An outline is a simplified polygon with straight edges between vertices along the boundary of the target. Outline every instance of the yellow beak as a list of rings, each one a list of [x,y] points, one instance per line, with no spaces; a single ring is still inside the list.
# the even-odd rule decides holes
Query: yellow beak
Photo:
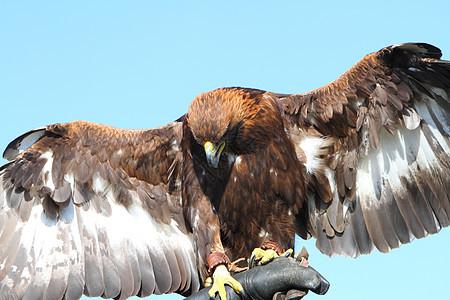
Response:
[[[204,144],[204,145],[206,157],[209,165],[215,168],[217,168],[219,163],[221,154],[225,146],[225,142],[223,141],[219,142],[218,144],[214,144],[208,141]]]

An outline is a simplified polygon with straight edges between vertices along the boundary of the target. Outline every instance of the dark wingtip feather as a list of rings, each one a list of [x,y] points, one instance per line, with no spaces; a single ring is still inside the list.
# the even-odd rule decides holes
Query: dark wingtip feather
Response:
[[[14,159],[18,155],[30,147],[35,143],[41,139],[47,132],[45,127],[41,127],[30,131],[20,136],[15,139],[10,143],[8,145],[3,154],[3,158],[10,161]]]
[[[422,57],[434,58],[437,59],[441,58],[442,54],[441,50],[438,48],[432,45],[425,43],[401,43],[403,44],[392,45],[393,49],[399,49],[414,53]]]

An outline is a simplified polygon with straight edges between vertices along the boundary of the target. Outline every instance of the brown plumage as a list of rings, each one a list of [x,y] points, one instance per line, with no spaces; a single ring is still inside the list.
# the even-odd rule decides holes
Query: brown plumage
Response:
[[[385,252],[449,226],[450,156],[450,63],[440,60],[440,50],[427,44],[404,44],[388,47],[368,55],[335,81],[321,88],[305,94],[286,95],[245,88],[224,88],[196,96],[187,114],[174,122],[158,128],[145,130],[125,130],[81,121],[53,125],[32,131],[18,138],[9,145],[3,156],[11,161],[0,169],[0,203],[0,295],[29,296],[54,298],[77,298],[83,293],[93,296],[118,297],[174,292],[187,294],[197,290],[208,273],[206,261],[211,252],[223,252],[232,260],[243,256],[248,257],[254,248],[271,241],[286,249],[294,246],[295,233],[304,238],[316,237],[318,249],[329,255],[360,256],[376,249]]]

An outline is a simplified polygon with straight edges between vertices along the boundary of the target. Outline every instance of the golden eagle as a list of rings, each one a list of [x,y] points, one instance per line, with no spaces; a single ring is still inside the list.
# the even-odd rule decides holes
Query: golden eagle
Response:
[[[223,88],[196,96],[186,114],[174,122],[154,129],[127,130],[81,121],[51,125],[30,131],[10,143],[3,156],[11,161],[0,168],[0,294],[18,298],[76,299],[82,295],[124,298],[174,292],[188,294],[197,291],[209,274],[213,274],[214,283],[228,279],[230,263],[241,257],[249,257],[253,249],[258,248],[255,254],[274,257],[293,247],[295,233],[305,239],[315,237],[319,250],[330,256],[336,254],[354,257],[377,250],[386,252],[448,226],[450,218],[450,62],[440,60],[441,51],[433,46],[421,43],[408,43],[391,46],[366,56],[334,82],[308,93],[288,95],[244,88]]]

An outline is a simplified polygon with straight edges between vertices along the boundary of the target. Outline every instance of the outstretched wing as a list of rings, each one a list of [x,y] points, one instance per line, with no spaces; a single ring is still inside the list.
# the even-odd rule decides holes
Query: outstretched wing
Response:
[[[159,293],[196,291],[200,287],[192,235],[185,226],[182,210],[179,173],[181,158],[179,147],[182,133],[180,121],[150,130],[126,130],[80,121],[63,124],[57,124],[32,131],[18,138],[9,145],[3,156],[12,161],[0,168],[0,295],[17,298],[75,299],[82,295],[125,298],[133,295],[146,296],[153,293]]]
[[[414,239],[438,232],[441,228],[449,225],[450,213],[450,139],[450,62],[440,60],[441,50],[430,45],[418,43],[409,43],[388,47],[366,56],[336,81],[314,91],[300,95],[280,96],[285,112],[286,128],[297,148],[297,156],[306,166],[310,179],[309,186],[308,209],[298,217],[300,234],[306,239],[311,235],[317,238],[317,246],[323,252],[329,255],[337,254],[354,257],[371,252],[376,248],[383,252],[387,252]],[[301,231],[302,225],[307,227],[307,231]]]

